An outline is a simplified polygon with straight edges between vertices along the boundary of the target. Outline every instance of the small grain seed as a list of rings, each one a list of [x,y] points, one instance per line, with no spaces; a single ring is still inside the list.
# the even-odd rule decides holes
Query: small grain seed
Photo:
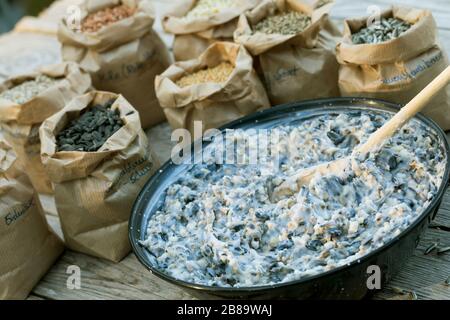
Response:
[[[225,9],[235,7],[237,6],[238,2],[237,0],[198,0],[196,4],[183,18],[187,20],[210,16],[219,13]]]
[[[23,104],[29,101],[41,93],[58,83],[60,80],[56,79],[43,75],[39,75],[33,80],[27,81],[20,84],[0,94],[0,98],[11,101],[17,104]]]
[[[290,35],[300,33],[304,31],[311,23],[311,18],[305,14],[300,12],[294,11],[287,11],[289,12],[284,12],[271,16],[266,17],[266,18],[259,22],[254,26],[254,32],[261,32],[267,34],[275,34]]]
[[[229,77],[234,69],[233,65],[228,62],[223,62],[218,65],[214,67],[210,68],[203,69],[192,74],[187,75],[183,77],[176,81],[176,84],[180,87],[185,87],[197,84],[212,82],[213,83],[221,83],[226,81]]]
[[[428,246],[424,252],[425,255],[428,255],[429,254],[436,249],[439,245],[439,240],[433,243],[429,246]]]
[[[82,22],[81,31],[90,33],[99,31],[102,28],[109,25],[121,20],[125,19],[135,14],[136,9],[122,4],[113,7],[109,7],[92,13],[87,16]]]
[[[380,23],[375,23],[369,26],[364,28],[357,32],[352,35],[352,42],[355,44],[373,44],[391,40],[396,38],[411,28],[412,25],[402,20],[396,18],[392,18],[384,19],[384,18],[380,20]]]

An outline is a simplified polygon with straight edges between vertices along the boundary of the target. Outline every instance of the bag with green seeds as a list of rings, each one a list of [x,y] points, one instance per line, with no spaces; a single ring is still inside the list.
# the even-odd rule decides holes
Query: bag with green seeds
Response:
[[[401,104],[407,103],[448,66],[448,59],[445,52],[438,44],[436,24],[430,11],[405,7],[395,6],[381,14],[380,23],[374,23],[367,28],[369,18],[351,19],[345,21],[344,37],[337,48],[337,57],[340,64],[339,79],[340,92],[344,96],[362,96],[383,99]],[[438,94],[422,112],[433,119],[445,130],[450,130],[450,88]]]
[[[90,76],[73,63],[64,63],[40,68],[36,72],[12,78],[0,85],[0,124],[5,138],[17,154],[19,165],[28,175],[36,192],[44,194],[52,194],[53,190],[50,180],[44,171],[40,156],[39,127],[44,120],[63,108],[73,98],[86,92],[91,86]]]
[[[64,250],[61,240],[51,231],[42,213],[37,200],[37,196],[24,172],[17,167],[17,158],[12,148],[0,137],[0,300],[9,299],[25,299],[33,288],[50,268]]]
[[[55,202],[66,244],[72,250],[117,262],[127,255],[131,249],[128,239],[128,221],[134,201],[147,180],[160,165],[153,155],[146,136],[140,125],[139,113],[122,96],[106,92],[94,91],[76,98],[62,110],[46,120],[40,128],[41,148],[41,155],[46,171],[55,187]]]
[[[246,14],[240,16],[238,27],[234,34],[234,41],[245,46],[258,62],[257,71],[262,74],[270,100],[272,104],[279,104],[308,99],[339,96],[339,92],[337,83],[339,66],[336,59],[335,48],[340,32],[329,19],[328,14],[333,4],[332,2],[325,4],[318,2],[295,0],[264,0],[261,4]]]

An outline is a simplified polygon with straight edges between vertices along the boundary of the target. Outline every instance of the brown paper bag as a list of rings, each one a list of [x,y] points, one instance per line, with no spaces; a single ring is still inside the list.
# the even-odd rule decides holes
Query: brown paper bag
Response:
[[[0,299],[25,299],[33,288],[51,267],[63,250],[62,242],[52,233],[38,208],[35,193],[26,175],[16,168],[16,157],[12,149],[0,138]]]
[[[239,15],[256,6],[261,0],[240,0],[236,1],[236,6],[225,9],[211,15],[187,19],[185,16],[191,9],[195,7],[197,0],[179,0],[172,10],[163,17],[162,21],[163,27],[166,32],[178,35],[196,33],[206,31],[227,23],[239,17]]]
[[[48,35],[32,33],[15,32],[0,36],[0,82],[6,80],[7,78],[32,72],[36,69],[45,65],[54,64],[61,62],[60,45],[56,38]]]
[[[173,45],[173,53],[176,61],[183,61],[195,59],[201,55],[210,45],[216,42],[220,42],[227,41],[232,42],[234,32],[237,26],[238,18],[217,27],[201,32],[189,34],[175,35]]]
[[[84,93],[90,88],[91,84],[89,75],[79,69],[77,65],[73,63],[65,63],[41,68],[37,72],[13,78],[0,85],[0,93],[29,80],[33,79],[40,74],[55,78],[62,79],[56,85],[41,93],[29,101],[21,105],[0,98],[0,125],[3,130],[4,137],[12,147],[17,155],[20,168],[26,172],[33,186],[38,193],[49,194],[53,193],[53,189],[49,178],[45,173],[41,160],[40,155],[39,127],[44,120],[63,108],[73,98]]]
[[[226,123],[261,109],[268,108],[270,104],[263,86],[253,68],[253,60],[244,47],[233,43],[217,42],[209,47],[198,59],[176,63],[155,79],[157,96],[169,122],[172,128],[185,128],[194,134],[194,121],[202,121],[204,131],[211,128],[216,128]],[[197,71],[206,67],[213,67],[224,61],[230,62],[235,68],[229,78],[223,83],[208,83],[198,84],[181,88],[174,83],[183,76]]]
[[[241,15],[234,36],[235,42],[243,44],[253,56],[258,56],[260,72],[263,74],[267,91],[272,104],[279,104],[308,99],[339,96],[339,91],[337,83],[339,66],[336,60],[335,48],[340,32],[329,19],[328,13],[334,3],[329,3],[317,9],[311,1],[289,0],[282,0],[276,1],[266,0],[245,15]],[[294,35],[266,34],[259,32],[253,34],[252,27],[268,16],[278,12],[283,12],[288,10],[299,11],[311,16],[312,22],[310,26],[302,32]]]
[[[154,12],[150,0],[131,0],[127,1],[113,0],[85,0],[81,7],[82,19],[91,13],[103,8],[121,3],[133,6],[137,6],[138,10],[133,16],[102,28],[94,33],[85,33],[72,30],[64,20],[59,24],[58,37],[62,45],[63,60],[78,62],[82,68],[90,72],[94,87],[98,89],[122,94],[139,112],[143,128],[147,128],[165,120],[164,115],[156,97],[153,85],[155,76],[165,70],[171,63],[169,52],[160,38],[152,28],[154,20]]]
[[[366,26],[367,18],[345,20],[344,38],[337,48],[337,57],[341,65],[339,75],[339,85],[342,96],[364,96],[383,99],[402,104],[406,104],[440,73],[448,66],[447,55],[437,43],[436,25],[430,11],[403,7],[395,7],[382,13],[383,18],[395,17],[414,24],[409,30],[401,34],[398,38],[378,44],[368,44],[356,45],[352,43],[351,35]],[[423,112],[434,120],[445,130],[450,129],[450,88],[447,92],[443,91],[427,106]]]
[[[40,128],[41,154],[45,169],[55,186],[55,203],[58,211],[65,240],[68,247],[73,250],[117,262],[130,252],[128,237],[128,221],[134,201],[147,180],[159,166],[150,149],[147,138],[141,127],[138,113],[123,97],[112,93],[93,91],[83,96],[77,97],[62,110],[46,120]],[[81,113],[96,104],[102,104],[115,99],[112,110],[119,110],[124,126],[106,141],[104,145],[96,152],[56,152],[56,136],[70,121],[79,117]]]

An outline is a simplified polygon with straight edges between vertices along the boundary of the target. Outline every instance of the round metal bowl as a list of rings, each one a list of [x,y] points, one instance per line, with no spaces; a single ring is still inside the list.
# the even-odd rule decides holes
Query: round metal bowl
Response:
[[[436,196],[424,212],[407,229],[394,239],[382,247],[371,252],[362,258],[349,264],[318,275],[310,276],[295,281],[273,285],[253,287],[231,288],[212,287],[190,283],[176,279],[160,271],[152,266],[149,259],[150,253],[138,243],[144,240],[148,222],[151,217],[161,204],[162,195],[168,186],[177,180],[187,167],[174,165],[170,160],[147,183],[138,197],[133,208],[129,224],[129,236],[134,252],[141,263],[155,275],[171,283],[179,286],[187,290],[192,294],[201,298],[223,297],[228,298],[254,298],[265,299],[271,298],[360,299],[375,291],[368,290],[367,281],[369,276],[368,267],[374,265],[379,266],[381,271],[381,281],[384,286],[402,267],[418,245],[421,235],[435,215],[439,207],[446,189],[449,176],[448,162],[443,181]],[[400,106],[383,101],[361,98],[339,98],[335,99],[314,100],[278,106],[243,118],[224,126],[221,130],[228,129],[267,128],[284,124],[290,124],[319,115],[329,113],[338,113],[350,111],[396,112]],[[415,118],[430,128],[441,141],[441,147],[449,162],[449,146],[444,132],[432,121],[420,114]]]

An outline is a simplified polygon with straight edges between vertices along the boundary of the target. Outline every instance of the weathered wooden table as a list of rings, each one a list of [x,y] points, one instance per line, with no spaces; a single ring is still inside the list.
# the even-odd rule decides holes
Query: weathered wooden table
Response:
[[[70,251],[66,251],[56,264],[35,288],[29,299],[194,299],[182,290],[161,280],[147,271],[137,260],[135,256],[131,254],[121,262],[116,264]],[[411,299],[410,295],[398,294],[398,289],[416,292],[418,299],[450,299],[450,287],[445,285],[445,281],[450,275],[450,253],[438,256],[434,254],[424,255],[424,249],[439,238],[443,246],[450,246],[450,188],[446,194],[433,226],[428,229],[414,254],[399,274],[380,292],[375,295],[375,299]],[[394,3],[431,9],[439,26],[440,38],[447,52],[450,52],[450,3],[446,0],[415,1],[411,0],[398,0]],[[369,5],[379,5],[384,8],[395,2],[387,0],[365,1],[338,0],[332,12],[332,17],[341,24],[342,19],[364,15]],[[148,131],[148,136],[159,157],[162,162],[168,159],[170,154],[170,129],[167,124],[162,124]],[[68,277],[67,268],[72,265],[78,265],[81,270],[81,290],[69,290],[66,285]],[[172,2],[161,0],[154,0],[160,15]],[[48,219],[52,227],[60,233],[57,215],[49,214]],[[171,41],[170,36],[163,35],[165,41],[170,45]],[[157,22],[156,29],[162,33],[161,25]]]

